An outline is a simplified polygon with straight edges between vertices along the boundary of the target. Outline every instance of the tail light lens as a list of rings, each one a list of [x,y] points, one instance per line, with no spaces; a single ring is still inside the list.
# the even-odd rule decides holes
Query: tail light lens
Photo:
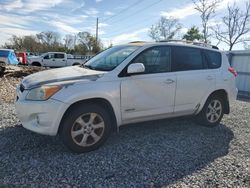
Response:
[[[228,71],[234,75],[236,77],[237,76],[237,72],[236,71],[233,67],[229,67],[228,70]]]

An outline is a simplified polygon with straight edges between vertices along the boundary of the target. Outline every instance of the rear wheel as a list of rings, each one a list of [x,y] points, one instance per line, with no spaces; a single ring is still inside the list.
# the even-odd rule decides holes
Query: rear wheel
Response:
[[[3,75],[6,68],[5,69],[5,64],[1,62],[0,63],[0,76],[2,76]]]
[[[224,105],[223,101],[220,97],[212,96],[213,97],[209,97],[204,106],[201,112],[197,115],[196,120],[197,120],[199,124],[204,125],[210,127],[211,127],[215,126],[219,124],[224,114]]]
[[[64,143],[68,148],[74,152],[79,153],[86,152],[97,149],[99,147],[106,141],[111,130],[111,120],[109,115],[104,108],[98,105],[83,104],[85,105],[77,105],[66,114],[61,124],[61,128],[59,133]]]

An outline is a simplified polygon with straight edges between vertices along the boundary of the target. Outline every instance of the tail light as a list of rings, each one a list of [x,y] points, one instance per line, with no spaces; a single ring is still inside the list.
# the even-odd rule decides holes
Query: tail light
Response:
[[[228,71],[234,75],[236,77],[237,76],[237,72],[236,71],[233,67],[229,67],[228,70]]]

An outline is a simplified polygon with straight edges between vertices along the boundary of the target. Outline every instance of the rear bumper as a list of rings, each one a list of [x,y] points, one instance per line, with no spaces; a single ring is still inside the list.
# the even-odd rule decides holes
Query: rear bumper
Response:
[[[21,100],[17,100],[15,104],[16,108],[16,112],[18,117],[22,123],[23,127],[34,132],[41,134],[53,136],[56,135],[58,130],[62,115],[61,111],[62,112],[65,106],[65,104],[61,102],[51,99],[50,99],[46,101],[33,101]]]

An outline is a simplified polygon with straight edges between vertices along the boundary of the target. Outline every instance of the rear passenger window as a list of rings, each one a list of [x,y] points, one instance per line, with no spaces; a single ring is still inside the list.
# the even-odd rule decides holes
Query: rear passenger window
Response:
[[[221,54],[218,52],[208,50],[204,50],[205,56],[207,61],[208,67],[208,68],[213,69],[219,68],[221,65]]]
[[[59,59],[63,59],[64,58],[64,54],[54,54],[54,58]]]
[[[172,71],[179,71],[196,70],[203,69],[203,63],[202,59],[201,50],[199,49],[187,47],[172,47]]]

